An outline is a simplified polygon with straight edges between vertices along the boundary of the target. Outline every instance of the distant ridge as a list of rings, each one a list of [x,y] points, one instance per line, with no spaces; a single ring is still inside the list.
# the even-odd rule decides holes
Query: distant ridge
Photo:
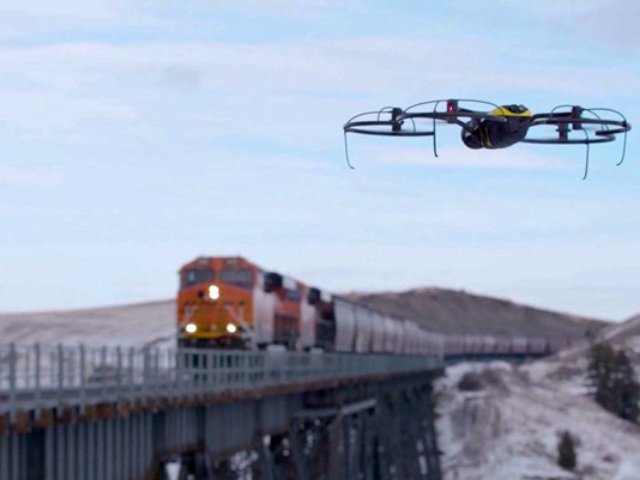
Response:
[[[545,310],[538,308],[517,304],[507,300],[478,295],[462,291],[437,288],[417,288],[405,291],[373,293],[355,292],[347,294],[350,299],[358,300],[370,306],[392,314],[415,319],[424,329],[448,333],[476,333],[575,336],[584,336],[587,332],[595,333],[610,323],[601,320]]]
[[[118,345],[125,347],[141,347],[149,345],[174,346],[176,329],[175,318],[175,300],[164,300],[114,306],[81,309],[0,314],[0,343],[14,342],[24,344],[38,342],[51,345],[58,343],[73,345],[81,343],[91,346]]]
[[[638,338],[640,338],[640,314],[633,316],[623,322],[617,323],[610,326],[603,330],[598,337],[599,340],[608,341],[624,345],[632,342],[640,345]],[[632,348],[639,351],[640,354],[640,349],[636,348]]]
[[[509,301],[457,291],[435,288],[420,288],[401,292],[363,293],[352,293],[345,295],[383,311],[413,319],[424,328],[433,331],[449,333],[488,333],[557,336],[582,336],[587,332],[596,332],[608,324],[602,321],[515,304]],[[141,347],[147,345],[174,346],[176,332],[174,299],[113,306],[82,309],[0,314],[0,342],[63,344],[114,345]]]

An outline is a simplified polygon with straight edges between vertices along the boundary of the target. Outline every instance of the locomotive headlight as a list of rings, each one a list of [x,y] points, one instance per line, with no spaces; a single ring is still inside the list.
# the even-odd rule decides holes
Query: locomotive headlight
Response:
[[[185,328],[185,331],[190,334],[196,333],[197,329],[197,325],[193,323],[188,323]]]
[[[220,292],[219,287],[215,285],[211,285],[208,289],[208,295],[211,300],[217,300],[220,296]]]
[[[228,333],[232,334],[236,333],[237,329],[237,326],[232,323],[228,323],[226,326],[226,329]]]

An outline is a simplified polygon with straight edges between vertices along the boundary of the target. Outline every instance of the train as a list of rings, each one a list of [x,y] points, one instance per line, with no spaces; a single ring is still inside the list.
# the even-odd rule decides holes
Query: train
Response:
[[[249,349],[282,349],[298,351],[314,351],[366,353],[386,353],[410,355],[435,355],[441,357],[492,355],[510,355],[537,356],[553,353],[572,344],[577,339],[565,337],[471,334],[446,334],[426,331],[413,319],[390,315],[344,296],[335,295],[275,271],[266,270],[241,256],[224,256],[220,257],[199,257],[182,266],[179,271],[179,287],[176,305],[177,311],[178,347]]]

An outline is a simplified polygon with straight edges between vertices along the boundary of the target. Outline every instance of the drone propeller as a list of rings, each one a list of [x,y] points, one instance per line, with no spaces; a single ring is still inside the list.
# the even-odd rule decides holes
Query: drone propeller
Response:
[[[350,161],[348,150],[348,144],[347,133],[354,133],[381,136],[408,136],[412,137],[429,136],[435,133],[429,130],[420,130],[412,118],[407,119],[411,125],[410,129],[403,128],[405,124],[404,112],[400,107],[386,106],[377,111],[364,112],[354,116],[346,122],[343,128],[346,161],[350,169],[355,169]]]
[[[530,133],[536,127],[555,127],[555,135],[547,137],[526,137],[521,141],[525,143],[567,145],[583,144],[586,148],[584,180],[587,178],[589,168],[590,144],[606,143],[614,141],[617,134],[624,134],[622,155],[620,161],[615,165],[620,166],[624,161],[626,152],[627,132],[632,128],[624,115],[616,110],[605,108],[585,108],[573,105],[561,105],[552,109],[550,113],[537,114],[532,117],[529,129]],[[616,114],[621,120],[604,118],[596,112],[610,112]],[[584,137],[571,136],[572,132],[583,131]],[[564,108],[570,108],[570,111],[557,112]],[[593,129],[593,136],[589,135],[589,128]],[[590,114],[593,118],[584,116],[585,113]]]

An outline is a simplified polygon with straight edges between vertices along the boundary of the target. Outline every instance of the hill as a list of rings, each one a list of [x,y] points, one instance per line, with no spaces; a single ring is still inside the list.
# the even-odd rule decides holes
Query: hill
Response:
[[[413,318],[423,327],[433,331],[452,332],[470,332],[509,333],[581,336],[589,329],[600,330],[605,322],[518,305],[508,301],[456,291],[430,288],[398,292],[355,294],[348,295],[384,311]],[[81,342],[89,345],[118,344],[124,346],[164,345],[173,346],[175,337],[175,302],[170,300],[136,304],[75,310],[7,314],[0,314],[0,337],[3,342],[31,343],[35,342],[75,344]]]
[[[496,362],[484,364],[461,364],[448,368],[446,376],[437,382],[439,447],[445,452],[442,458],[444,478],[484,479],[545,478],[630,480],[640,478],[640,427],[615,417],[595,403],[591,396],[593,390],[587,378],[589,342],[585,341],[555,355],[519,366]],[[596,335],[596,340],[610,341],[618,348],[625,348],[635,364],[636,372],[640,372],[640,314],[624,322],[606,326]],[[563,430],[568,430],[577,440],[577,470],[573,473],[562,471],[556,464],[558,437]],[[482,389],[463,392],[459,387],[461,378],[468,373],[480,376]]]
[[[173,346],[175,342],[175,302],[171,300],[100,308],[28,313],[0,314],[0,336],[2,343],[13,342],[19,343],[72,344],[84,343],[90,346],[115,345],[141,347],[147,345]]]
[[[498,362],[479,364],[462,363],[448,368],[445,376],[437,381],[436,388],[438,417],[437,424],[439,447],[443,452],[442,460],[443,478],[472,480],[553,479],[631,480],[640,478],[640,427],[615,417],[603,409],[581,391],[576,391],[573,386],[548,377],[532,378],[530,368],[541,363],[537,361],[526,367]],[[577,463],[576,472],[563,471],[557,464],[557,449],[560,433],[568,430],[576,441]],[[460,388],[460,380],[469,374],[480,380],[479,387],[470,392]]]
[[[640,315],[635,315],[627,320],[618,324],[612,325],[603,330],[599,336],[599,339],[609,341],[620,344],[625,347],[635,349],[634,345],[638,343],[637,340],[640,335]]]
[[[473,294],[467,292],[436,288],[421,288],[400,292],[366,293],[349,293],[348,297],[394,315],[412,318],[425,329],[448,333],[479,333],[563,336],[582,336],[589,332],[595,333],[608,324],[603,321],[516,304],[511,301]]]
[[[591,343],[585,341],[577,344],[566,350],[562,351],[557,354],[534,363],[528,369],[529,375],[535,380],[549,379],[554,381],[556,385],[561,385],[565,390],[570,391],[584,393],[588,391],[587,373],[588,359],[588,353]],[[609,325],[599,331],[594,340],[609,342],[617,348],[626,350],[635,366],[637,372],[640,372],[640,315],[636,315],[623,322]]]

